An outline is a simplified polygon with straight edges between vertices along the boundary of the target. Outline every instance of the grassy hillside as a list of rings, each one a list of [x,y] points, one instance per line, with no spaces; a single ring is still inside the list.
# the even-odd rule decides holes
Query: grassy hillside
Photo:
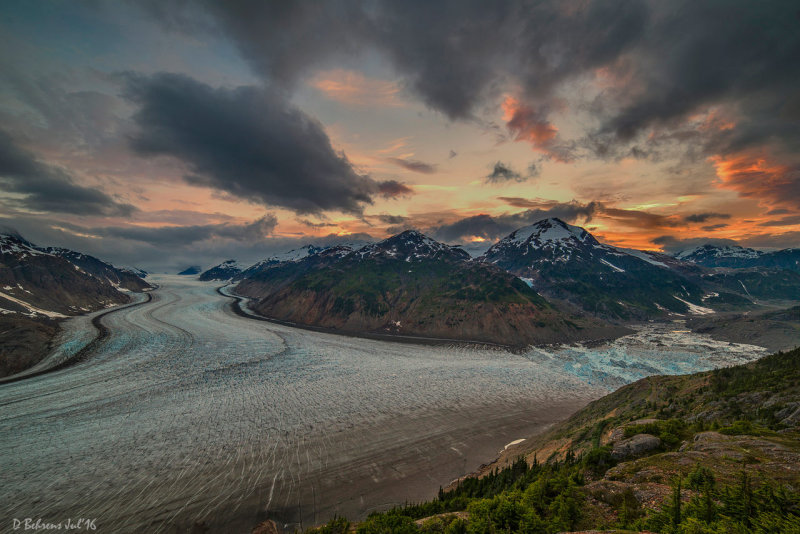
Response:
[[[596,401],[544,435],[524,443],[478,475],[469,477],[446,489],[430,502],[411,505],[375,515],[356,525],[338,517],[313,532],[328,533],[482,533],[509,532],[544,533],[591,529],[677,533],[800,532],[800,350],[772,355],[747,365],[684,376],[665,376],[642,379]]]

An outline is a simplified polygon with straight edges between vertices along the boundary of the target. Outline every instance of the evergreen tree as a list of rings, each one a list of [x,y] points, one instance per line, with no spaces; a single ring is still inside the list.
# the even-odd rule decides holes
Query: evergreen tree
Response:
[[[671,525],[674,532],[678,532],[681,522],[681,479],[678,475],[676,484],[673,488],[672,500],[670,509],[671,515]]]

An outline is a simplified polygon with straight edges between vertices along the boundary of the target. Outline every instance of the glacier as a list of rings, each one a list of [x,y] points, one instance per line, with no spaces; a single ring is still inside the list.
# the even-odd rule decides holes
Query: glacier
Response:
[[[0,505],[3,518],[40,517],[51,522],[76,517],[95,518],[101,532],[175,532],[202,525],[214,532],[245,531],[267,517],[293,528],[322,523],[335,513],[353,518],[408,501],[432,498],[440,486],[495,458],[507,443],[529,436],[619,386],[650,374],[687,373],[749,361],[766,353],[760,347],[724,343],[686,331],[681,323],[647,324],[630,335],[605,344],[538,347],[520,353],[464,346],[401,344],[308,331],[237,316],[230,308],[231,300],[216,292],[218,284],[198,282],[194,277],[158,276],[150,302],[123,307],[101,318],[110,333],[88,357],[75,365],[14,383],[0,384],[0,451],[4,461]],[[90,317],[68,319],[60,345],[46,361],[61,361],[89,342]]]

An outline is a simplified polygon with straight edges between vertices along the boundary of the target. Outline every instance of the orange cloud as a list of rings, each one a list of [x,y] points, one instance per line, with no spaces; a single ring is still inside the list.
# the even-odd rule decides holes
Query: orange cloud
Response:
[[[737,154],[732,156],[714,156],[710,158],[714,166],[718,179],[716,186],[737,191],[740,196],[757,199],[761,205],[785,204],[800,207],[800,170],[776,163],[770,163],[764,155]]]
[[[350,105],[369,106],[389,106],[393,107],[402,106],[403,102],[399,98],[400,87],[396,83],[391,81],[369,78],[358,72],[340,69],[335,69],[319,73],[310,80],[309,84],[326,95],[329,99]]]
[[[547,118],[544,114],[510,96],[506,96],[502,104],[503,118],[509,131],[513,134],[515,141],[522,141],[529,142],[534,150],[542,153],[554,160],[561,162],[569,162],[574,159],[571,148],[559,141],[558,130]]]

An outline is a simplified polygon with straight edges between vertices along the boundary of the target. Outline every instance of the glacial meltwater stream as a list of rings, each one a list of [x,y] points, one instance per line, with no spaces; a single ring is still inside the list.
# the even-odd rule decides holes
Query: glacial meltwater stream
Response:
[[[534,349],[522,355],[498,350],[404,344],[345,337],[302,330],[237,316],[230,309],[231,300],[215,292],[216,286],[184,277],[162,276],[150,302],[116,311],[101,318],[110,333],[79,363],[57,371],[0,386],[0,530],[11,531],[14,518],[56,523],[79,518],[93,519],[98,532],[187,532],[197,525],[214,532],[247,532],[267,516],[291,528],[322,523],[336,513],[353,518],[396,504],[433,497],[440,486],[494,458],[507,443],[528,436],[624,383],[655,373],[684,373],[751,360],[765,353],[758,347],[717,342],[667,325],[653,326],[604,346]]]

